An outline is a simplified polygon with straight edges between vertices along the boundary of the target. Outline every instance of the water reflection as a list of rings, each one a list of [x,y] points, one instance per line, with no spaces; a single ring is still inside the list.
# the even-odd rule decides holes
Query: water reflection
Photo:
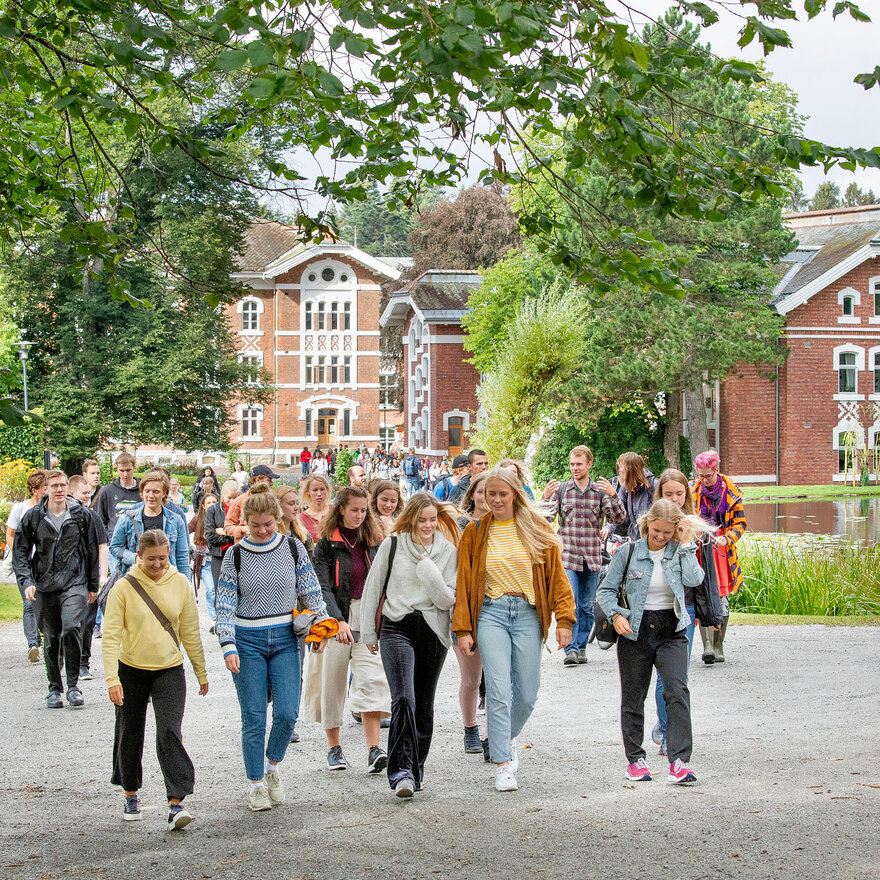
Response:
[[[825,499],[770,502],[746,502],[745,509],[749,532],[828,535],[869,546],[880,545],[880,497]]]

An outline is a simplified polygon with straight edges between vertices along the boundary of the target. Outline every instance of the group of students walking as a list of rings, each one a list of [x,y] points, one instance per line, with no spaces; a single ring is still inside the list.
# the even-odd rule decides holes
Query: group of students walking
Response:
[[[571,480],[550,482],[537,504],[526,489],[522,464],[508,461],[490,470],[485,453],[472,449],[457,507],[421,490],[405,501],[397,484],[382,480],[333,492],[324,474],[310,474],[299,487],[270,487],[276,475],[264,464],[251,470],[248,491],[225,501],[215,498],[196,527],[209,556],[216,590],[209,614],[238,697],[248,804],[253,811],[265,811],[286,800],[280,768],[300,715],[321,725],[327,738],[327,770],[349,768],[341,737],[346,706],[363,725],[367,772],[385,773],[394,795],[407,799],[423,788],[433,733],[434,696],[448,650],[453,645],[461,673],[460,700],[466,752],[481,752],[493,764],[497,791],[517,790],[518,737],[533,711],[540,687],[542,649],[555,619],[555,641],[568,666],[582,666],[596,611],[601,609],[616,633],[621,685],[621,722],[628,780],[650,780],[644,747],[644,703],[656,668],[658,720],[653,734],[669,764],[669,781],[692,783],[690,703],[686,672],[697,611],[715,662],[723,661],[726,597],[738,584],[735,544],[745,529],[741,494],[718,470],[717,452],[697,457],[694,485],[677,469],[631,481],[625,460],[615,483],[589,478],[593,455],[583,446],[570,453]],[[180,736],[185,690],[180,644],[190,659],[203,694],[208,690],[195,598],[178,544],[182,536],[179,515],[147,487],[141,506],[113,531],[111,554],[127,572],[108,592],[102,649],[110,698],[117,707],[113,781],[125,790],[124,818],[139,818],[143,724],[149,699],[157,719],[157,749],[169,803],[169,828],[181,828],[193,818],[180,802],[193,791],[193,770]],[[22,579],[45,580],[24,540],[16,538],[16,570]],[[608,525],[628,530],[599,585]],[[487,737],[481,741],[475,715],[481,678],[485,680]],[[97,554],[85,584],[88,599],[97,588]],[[387,753],[380,743],[381,721],[390,717]],[[151,472],[140,484],[163,490],[164,481]],[[727,576],[718,577],[718,553],[727,561]]]

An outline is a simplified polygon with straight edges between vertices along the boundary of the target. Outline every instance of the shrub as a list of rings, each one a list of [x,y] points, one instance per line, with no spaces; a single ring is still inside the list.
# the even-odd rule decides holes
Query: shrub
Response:
[[[22,459],[7,459],[0,464],[0,498],[13,502],[23,500],[28,496],[27,487],[27,477],[35,468],[32,462]]]
[[[28,462],[41,462],[45,445],[45,423],[32,419],[28,419],[26,424],[20,427],[14,427],[0,423],[0,459],[24,460]]]
[[[351,450],[346,448],[339,451],[337,455],[335,467],[335,480],[338,486],[348,486],[347,470],[355,464],[355,453]]]

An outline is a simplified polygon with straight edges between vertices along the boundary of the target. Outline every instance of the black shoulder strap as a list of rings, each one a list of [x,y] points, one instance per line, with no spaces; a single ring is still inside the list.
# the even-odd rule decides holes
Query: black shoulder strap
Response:
[[[390,537],[391,542],[387,568],[384,582],[381,596],[384,597],[387,592],[388,585],[396,551],[397,543],[397,536],[394,535]]]
[[[618,593],[618,604],[622,607],[628,608],[628,604],[626,590],[626,580],[631,560],[634,550],[635,542],[630,542],[627,558]]]
[[[299,560],[299,556],[298,551],[296,545],[296,538],[292,535],[288,535],[288,544],[290,552],[294,562],[295,568],[298,564]]]

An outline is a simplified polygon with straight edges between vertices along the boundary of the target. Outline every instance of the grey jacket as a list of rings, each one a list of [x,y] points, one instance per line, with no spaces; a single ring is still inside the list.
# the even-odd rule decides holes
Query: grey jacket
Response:
[[[617,602],[617,593],[620,586],[626,564],[627,551],[621,550],[614,554],[605,577],[597,589],[597,601],[609,619],[615,614],[620,614],[629,620],[632,633],[624,636],[634,641],[638,639],[638,634],[653,570],[654,563],[649,554],[646,536],[635,543],[626,578],[626,593],[629,609],[621,608]],[[696,559],[696,544],[681,545],[671,540],[666,546],[661,562],[666,579],[674,595],[674,609],[679,619],[677,630],[685,629],[691,621],[685,606],[684,587],[695,587],[703,583],[704,573]]]

